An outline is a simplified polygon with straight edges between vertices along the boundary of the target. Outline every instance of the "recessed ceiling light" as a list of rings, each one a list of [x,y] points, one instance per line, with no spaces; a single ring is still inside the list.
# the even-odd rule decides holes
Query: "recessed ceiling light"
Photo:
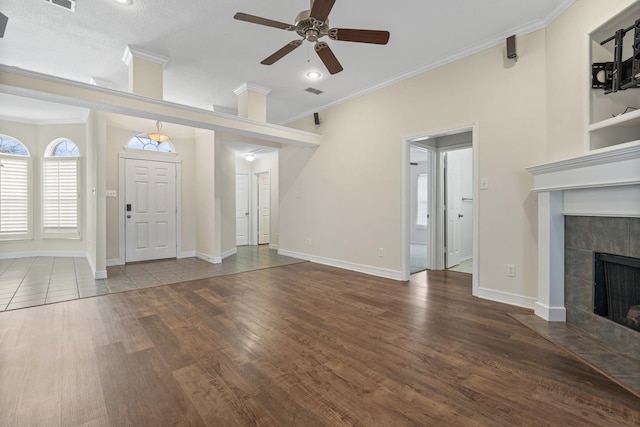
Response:
[[[128,6],[132,4],[132,0],[113,0],[116,2],[123,5],[127,5]]]
[[[306,73],[306,77],[311,80],[316,80],[323,76],[322,75],[319,71],[313,70]]]

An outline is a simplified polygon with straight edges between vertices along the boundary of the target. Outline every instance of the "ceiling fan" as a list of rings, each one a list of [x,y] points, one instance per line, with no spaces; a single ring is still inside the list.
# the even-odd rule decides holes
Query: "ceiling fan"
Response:
[[[331,75],[341,72],[343,68],[327,43],[318,40],[326,35],[333,40],[386,45],[390,35],[388,31],[359,29],[329,28],[328,16],[336,0],[311,0],[311,8],[299,13],[293,25],[239,12],[234,15],[235,19],[247,22],[296,32],[302,39],[292,41],[262,61],[261,64],[270,66],[303,44],[303,39],[315,44],[314,49],[328,70]]]

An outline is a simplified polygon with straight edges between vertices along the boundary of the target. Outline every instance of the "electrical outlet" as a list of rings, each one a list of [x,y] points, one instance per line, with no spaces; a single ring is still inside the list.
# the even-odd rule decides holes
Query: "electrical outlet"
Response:
[[[384,252],[383,248],[379,248],[378,255],[379,257],[383,257],[384,256]]]
[[[309,238],[307,238],[307,246],[310,247],[311,245],[311,239]]]
[[[506,267],[506,275],[509,277],[516,277],[516,266],[513,264],[507,264]]]
[[[481,178],[480,181],[480,189],[483,190],[488,190],[489,188],[489,179],[487,178]]]

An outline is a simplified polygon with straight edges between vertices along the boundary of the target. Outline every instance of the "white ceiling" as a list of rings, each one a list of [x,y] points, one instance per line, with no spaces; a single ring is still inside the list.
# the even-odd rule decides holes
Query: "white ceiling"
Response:
[[[261,65],[260,61],[297,37],[296,33],[234,20],[233,15],[238,11],[292,24],[298,12],[309,8],[309,0],[189,0],[133,0],[132,6],[123,6],[112,0],[77,0],[76,13],[71,12],[42,0],[3,0],[1,10],[9,19],[4,38],[0,40],[0,63],[87,83],[94,77],[110,81],[112,90],[127,90],[128,70],[122,59],[126,46],[130,45],[168,57],[164,78],[164,100],[210,110],[214,104],[217,111],[236,112],[237,101],[233,90],[246,81],[272,90],[268,97],[268,122],[286,123],[371,89],[419,72],[477,50],[501,43],[511,34],[522,34],[543,27],[575,0],[404,0],[395,2],[376,0],[337,0],[329,18],[331,27],[389,30],[392,35],[387,46],[333,41],[325,38],[345,69],[340,74],[329,75],[308,42],[272,66]],[[303,75],[310,69],[319,69],[324,75],[319,81],[309,82]],[[303,90],[311,86],[325,92],[315,96]]]

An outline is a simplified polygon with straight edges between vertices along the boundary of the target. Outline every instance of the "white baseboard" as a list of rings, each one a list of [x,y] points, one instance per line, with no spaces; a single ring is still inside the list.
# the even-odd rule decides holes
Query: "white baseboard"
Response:
[[[203,260],[213,264],[219,264],[223,261],[221,257],[215,257],[204,253],[198,252],[196,252],[196,257]]]
[[[395,280],[402,281],[402,272],[398,271],[349,262],[322,257],[279,249],[278,254],[294,258],[301,259],[321,264],[371,275]]]
[[[270,250],[279,250],[279,245],[275,244],[270,244],[269,247]]]
[[[188,251],[186,252],[181,252],[178,256],[177,258],[179,259],[186,258],[191,258],[196,257],[196,251]]]
[[[221,260],[223,260],[227,258],[236,254],[237,254],[237,248],[234,248],[227,251],[223,252],[221,256]]]
[[[536,315],[548,321],[553,322],[566,322],[566,307],[550,307],[539,302],[536,302],[534,311]]]
[[[102,279],[106,279],[107,277],[107,271],[105,270],[97,270],[96,267],[88,253],[84,253],[84,257],[87,261],[93,274],[95,280]]]
[[[488,300],[530,309],[534,309],[537,299],[517,294],[483,288],[479,288],[478,291],[477,297]]]
[[[107,260],[106,263],[107,267],[115,266],[124,265],[125,263],[119,259],[110,259],[112,260]]]
[[[31,252],[25,252],[3,253],[0,254],[0,259],[13,259],[17,258],[40,257],[73,257],[86,258],[86,252],[68,252],[46,251],[33,251]]]

